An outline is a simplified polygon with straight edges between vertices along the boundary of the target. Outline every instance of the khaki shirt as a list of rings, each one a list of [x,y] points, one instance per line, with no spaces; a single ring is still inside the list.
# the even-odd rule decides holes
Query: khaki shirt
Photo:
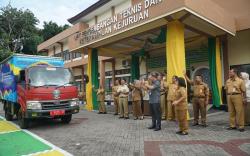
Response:
[[[169,101],[173,101],[175,97],[175,93],[177,89],[177,85],[172,83],[171,83],[166,86],[164,87],[166,87],[167,99]]]
[[[129,89],[127,85],[120,85],[118,88],[117,92],[120,92],[119,97],[128,97],[128,94],[125,93],[129,93]]]
[[[105,101],[105,93],[104,89],[98,89],[97,92],[97,101]]]
[[[209,96],[209,89],[207,84],[203,82],[201,84],[193,83],[190,84],[193,85],[193,93],[194,97],[201,97],[208,98]]]
[[[185,98],[179,103],[180,104],[175,105],[175,109],[178,110],[184,110],[188,109],[187,102],[187,97],[186,88],[182,87],[179,87],[181,88],[177,89],[174,95],[174,101],[177,100],[178,100],[183,97]]]
[[[228,79],[226,82],[225,88],[227,93],[227,94],[231,94],[235,93],[236,94],[240,94],[246,91],[246,89],[245,82],[241,79],[237,77],[234,79]]]
[[[119,87],[119,85],[117,86],[113,86],[112,89],[112,93],[114,98],[118,98],[119,96],[118,91],[117,91]]]
[[[141,89],[134,86],[130,85],[133,90],[132,91],[132,101],[141,101],[141,96],[142,92]]]

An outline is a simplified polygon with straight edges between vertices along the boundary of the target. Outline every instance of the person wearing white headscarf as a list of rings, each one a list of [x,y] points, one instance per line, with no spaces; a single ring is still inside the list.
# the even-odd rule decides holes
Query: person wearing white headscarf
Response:
[[[245,115],[245,125],[250,125],[250,85],[249,74],[244,72],[241,72],[241,76],[244,81],[245,81],[246,89],[246,98],[245,113],[244,111]]]

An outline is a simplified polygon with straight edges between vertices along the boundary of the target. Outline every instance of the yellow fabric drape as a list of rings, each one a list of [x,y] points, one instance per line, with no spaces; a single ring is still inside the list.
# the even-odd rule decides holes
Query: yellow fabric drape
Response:
[[[167,36],[166,49],[167,55],[166,53],[167,61],[167,81],[170,82],[171,82],[173,74],[174,75],[182,77],[183,77],[183,71],[186,70],[185,56],[184,37],[184,25],[178,21],[175,21],[168,23],[167,30]]]
[[[216,73],[217,83],[219,91],[220,98],[220,102],[222,105],[222,97],[221,93],[222,87],[222,69],[221,54],[221,47],[219,38],[216,38]]]
[[[174,21],[169,23],[168,22],[167,29],[166,33],[167,31],[166,49],[167,69],[167,81],[170,82],[172,81],[172,76],[177,75],[175,76],[182,77],[183,77],[183,71],[186,70],[185,56],[185,52],[184,33],[184,26],[181,22],[177,21]],[[189,113],[187,111],[188,117],[188,121],[190,118]]]
[[[91,49],[88,49],[88,63],[87,74],[89,78],[89,81],[86,86],[86,108],[88,111],[92,111],[93,109],[92,93],[92,71],[91,67],[92,61],[92,54]]]

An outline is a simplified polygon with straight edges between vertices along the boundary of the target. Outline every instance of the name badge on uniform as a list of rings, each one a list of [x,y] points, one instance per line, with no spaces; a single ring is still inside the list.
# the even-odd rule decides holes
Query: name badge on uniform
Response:
[[[203,93],[203,91],[204,90],[200,89],[200,93]]]
[[[233,88],[233,92],[236,92],[236,88]]]

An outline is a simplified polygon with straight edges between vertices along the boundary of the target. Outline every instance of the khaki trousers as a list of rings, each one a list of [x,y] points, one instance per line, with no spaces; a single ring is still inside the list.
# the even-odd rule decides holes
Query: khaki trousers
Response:
[[[119,97],[119,103],[120,113],[120,117],[128,117],[128,98],[127,97],[125,98]]]
[[[185,110],[175,110],[176,117],[179,125],[179,130],[182,132],[188,132],[188,128],[187,113],[187,109],[183,109]]]
[[[104,101],[98,101],[99,107],[99,112],[104,113],[106,112],[106,107]]]
[[[115,113],[118,114],[119,112],[119,99],[120,98],[116,97],[114,99]]]
[[[142,116],[141,102],[139,99],[138,101],[134,101],[132,102],[133,112],[134,117],[138,118],[138,117]]]
[[[244,108],[245,112],[244,111],[245,121],[245,125],[249,125],[250,123],[250,102],[247,102],[247,103]]]
[[[197,123],[199,123],[199,114],[201,114],[201,122],[202,124],[206,124],[206,117],[207,111],[206,109],[207,107],[205,103],[205,98],[200,98],[194,97],[193,100],[193,109],[194,117],[194,121],[195,125]]]
[[[160,101],[162,116],[162,118],[165,119],[166,115],[166,108],[165,104],[166,106],[165,95],[161,95],[160,97]]]
[[[167,111],[167,119],[170,120],[175,120],[176,119],[175,110],[175,106],[172,105],[172,102],[174,101],[167,101],[167,108],[168,106]]]
[[[244,128],[244,118],[243,101],[242,96],[241,94],[238,94],[234,95],[227,95],[228,108],[230,116],[229,115],[230,127],[236,127],[236,123],[238,124],[239,128]]]

